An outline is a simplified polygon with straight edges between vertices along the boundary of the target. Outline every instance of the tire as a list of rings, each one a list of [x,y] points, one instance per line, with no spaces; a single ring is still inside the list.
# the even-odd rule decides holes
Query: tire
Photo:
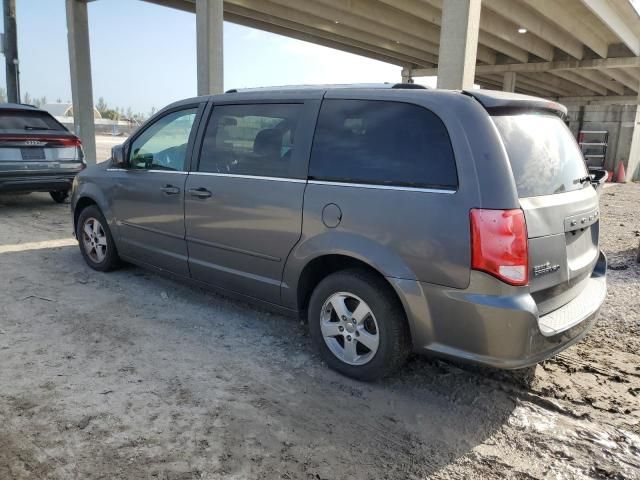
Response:
[[[105,272],[113,270],[120,266],[120,261],[114,241],[109,229],[108,224],[97,206],[91,205],[82,210],[79,215],[76,227],[76,236],[78,240],[80,249],[86,263],[95,270]],[[92,232],[91,237],[88,232]]]
[[[69,196],[69,191],[67,190],[64,190],[60,191],[55,191],[49,192],[52,199],[57,203],[61,204],[65,202]]]
[[[376,275],[361,269],[351,269],[342,271],[329,275],[318,284],[312,294],[308,309],[308,318],[310,334],[324,361],[333,369],[347,376],[358,380],[373,381],[392,374],[404,364],[411,350],[411,340],[405,314],[398,299],[385,281]],[[338,310],[345,314],[346,321],[337,314]]]

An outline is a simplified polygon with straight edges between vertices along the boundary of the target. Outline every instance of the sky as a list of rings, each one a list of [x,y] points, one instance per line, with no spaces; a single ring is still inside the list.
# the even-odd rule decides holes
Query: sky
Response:
[[[152,107],[159,108],[176,100],[196,95],[196,40],[195,15],[137,0],[97,0],[88,5],[94,103],[101,97],[112,107],[132,108],[134,112],[148,113]],[[224,89],[234,88],[296,84],[400,81],[401,67],[226,22],[224,26]],[[65,102],[71,99],[69,72],[65,6],[64,0],[17,0],[18,51],[20,62],[22,95],[28,92],[32,98],[46,96],[49,103],[60,99]],[[0,68],[0,85],[6,86],[4,68]]]

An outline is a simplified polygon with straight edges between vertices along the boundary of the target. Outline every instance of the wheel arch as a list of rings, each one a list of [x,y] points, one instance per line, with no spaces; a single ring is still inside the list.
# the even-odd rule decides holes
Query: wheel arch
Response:
[[[75,206],[73,212],[73,220],[74,232],[78,231],[77,230],[77,222],[80,215],[83,210],[92,205],[96,205],[100,208],[97,202],[92,197],[88,196],[82,196],[76,201]]]
[[[308,261],[302,269],[296,287],[296,301],[297,309],[301,312],[306,312],[310,298],[315,288],[323,279],[332,274],[341,271],[355,269],[365,270],[379,278],[398,303],[405,315],[405,319],[411,331],[411,323],[409,320],[407,311],[400,295],[393,283],[379,270],[369,263],[362,259],[345,254],[327,254],[320,255]]]

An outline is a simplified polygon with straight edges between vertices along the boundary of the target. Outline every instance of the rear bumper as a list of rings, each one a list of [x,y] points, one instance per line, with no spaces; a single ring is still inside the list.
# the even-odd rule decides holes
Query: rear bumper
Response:
[[[497,282],[494,278],[479,272],[472,272],[470,287],[464,290],[457,290],[414,281],[389,279],[398,293],[405,307],[411,329],[414,349],[418,353],[427,353],[499,368],[510,369],[523,368],[537,363],[554,355],[583,338],[595,323],[606,293],[606,258],[601,252],[597,264],[582,293],[564,306],[544,316],[539,316],[536,304],[532,297],[522,289]]]
[[[0,176],[0,193],[19,192],[46,192],[53,191],[70,190],[76,173],[72,174],[50,175],[35,175],[16,177],[4,177]]]

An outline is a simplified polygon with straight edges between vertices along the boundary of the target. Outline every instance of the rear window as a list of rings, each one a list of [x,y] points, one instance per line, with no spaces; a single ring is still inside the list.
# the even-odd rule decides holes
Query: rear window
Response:
[[[455,189],[458,183],[453,151],[447,130],[438,116],[423,107],[397,102],[350,100],[325,100],[322,105],[315,134],[309,170],[310,178],[320,180],[385,185]]]
[[[581,189],[584,185],[579,180],[587,175],[585,163],[581,152],[569,129],[558,116],[550,114],[521,113],[523,114],[496,115],[492,117],[502,137],[509,159],[520,198],[557,194]]]
[[[5,130],[23,130],[27,131],[34,130],[53,130],[62,131],[66,129],[60,124],[49,114],[45,112],[39,111],[7,110],[0,110],[0,131]]]

